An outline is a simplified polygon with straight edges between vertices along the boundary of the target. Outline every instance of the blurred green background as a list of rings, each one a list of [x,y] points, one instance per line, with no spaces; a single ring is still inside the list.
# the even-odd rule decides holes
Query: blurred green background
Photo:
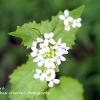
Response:
[[[50,19],[52,15],[56,15],[57,14],[59,10],[63,10],[67,8],[67,9],[71,10],[78,7],[83,4],[86,6],[84,12],[82,16],[83,20],[82,22],[83,24],[82,28],[78,31],[76,42],[76,44],[70,52],[69,56],[69,60],[68,62],[63,64],[62,66],[68,66],[63,68],[61,68],[61,75],[64,75],[73,77],[79,80],[83,85],[85,90],[84,94],[85,98],[85,100],[100,100],[100,32],[99,34],[100,28],[100,1],[98,0],[0,0],[0,87],[4,86],[8,86],[9,77],[8,79],[8,77],[18,65],[20,65],[26,62],[27,60],[27,56],[25,55],[29,54],[29,50],[25,50],[27,48],[21,45],[20,47],[21,40],[17,38],[8,35],[8,32],[15,31],[16,27],[16,26],[21,25],[27,22],[35,20],[38,22],[42,21],[40,20]],[[5,98],[4,98],[0,100],[9,100]]]

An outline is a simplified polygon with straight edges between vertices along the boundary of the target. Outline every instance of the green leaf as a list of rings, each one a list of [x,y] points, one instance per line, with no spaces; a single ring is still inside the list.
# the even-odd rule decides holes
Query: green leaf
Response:
[[[63,20],[62,22],[59,18],[59,14],[64,14],[60,12],[57,16],[52,17],[52,19],[50,22],[49,20],[43,21],[39,24],[38,25],[35,21],[33,22],[28,23],[21,26],[18,26],[16,31],[14,32],[9,33],[10,35],[18,37],[22,39],[22,45],[23,43],[26,47],[27,45],[27,48],[30,48],[33,41],[38,37],[42,37],[44,33],[54,32],[55,36],[55,39],[58,40],[60,38],[62,38],[63,42],[68,43],[66,44],[70,47],[72,47],[72,46],[74,43],[76,31],[76,29],[72,29],[70,32],[66,32],[64,29]],[[70,12],[70,15],[74,17],[75,18],[76,18],[80,17],[84,8],[84,6],[82,6]]]
[[[74,16],[72,17],[77,18],[81,16],[85,7],[83,4],[82,6],[81,6],[78,8],[77,8],[70,12],[70,16]]]
[[[18,67],[18,69],[14,71],[14,73],[10,76],[11,90],[10,92],[13,93],[18,93],[20,92],[24,94],[11,94],[9,95],[10,99],[11,100],[45,100],[45,95],[41,94],[47,87],[47,86],[46,82],[42,82],[38,80],[35,80],[33,77],[33,72],[35,72],[35,68],[38,66],[34,63],[33,64],[32,58],[30,58],[27,63],[22,65],[23,66]],[[37,94],[41,93],[40,94],[40,95]],[[31,93],[33,94],[30,94]]]
[[[58,85],[54,87],[49,90],[49,95],[47,97],[48,99],[46,100],[83,100],[83,87],[82,86],[78,81],[71,78],[61,77],[60,79],[61,83]]]
[[[23,45],[28,47],[26,48],[30,48],[33,41],[34,40],[41,35],[38,29],[40,26],[40,24],[37,24],[34,20],[34,22],[27,23],[21,26],[18,26],[16,31],[14,32],[9,33],[9,35],[15,36],[22,39],[22,44],[25,44]]]

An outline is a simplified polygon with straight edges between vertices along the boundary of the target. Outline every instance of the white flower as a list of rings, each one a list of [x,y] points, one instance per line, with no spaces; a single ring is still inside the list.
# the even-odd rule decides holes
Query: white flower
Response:
[[[49,87],[53,87],[55,83],[56,84],[59,84],[60,82],[60,80],[56,79],[55,80],[56,73],[55,75],[55,70],[54,69],[50,69],[44,70],[44,72],[39,69],[36,69],[36,74],[34,74],[34,78],[36,79],[40,79],[42,81],[46,80],[47,82],[48,80],[48,85]]]
[[[51,80],[48,84],[49,87],[53,87],[54,85],[55,84],[59,84],[60,82],[60,80],[56,79],[52,79],[54,80]]]
[[[53,38],[54,34],[52,33],[47,34],[49,33],[45,33],[44,35],[45,41],[43,41],[47,43],[48,42],[52,44],[55,44],[55,42]]]
[[[80,28],[81,27],[81,23],[79,22],[81,22],[81,18],[74,19],[73,17],[69,16],[69,11],[68,10],[64,10],[64,15],[59,15],[59,18],[61,21],[62,19],[65,27],[63,28],[67,31],[70,31],[72,27],[73,28]]]
[[[64,10],[64,15],[60,15],[59,18],[59,19],[64,20],[69,16],[69,11],[68,10]]]
[[[40,68],[44,63],[44,57],[43,59],[42,55],[38,55],[33,61],[35,62],[39,62],[37,63]]]
[[[76,18],[78,19],[74,19],[72,26],[74,28],[80,28],[82,26],[80,22],[81,22],[81,18]]]
[[[38,51],[36,47],[37,46],[37,42],[34,41],[32,44],[32,48],[31,46],[32,51],[31,56],[34,57],[36,56]]]
[[[61,61],[65,61],[67,59],[65,57],[61,56],[60,55],[57,59],[57,64],[60,65],[61,63]]]
[[[46,75],[46,81],[52,81],[50,80],[55,79],[56,73],[55,75],[55,70],[53,69],[47,69],[46,73],[47,77]]]
[[[63,28],[67,31],[70,31],[71,29],[71,23],[73,22],[73,18],[69,16],[69,12],[70,11],[66,10],[64,11],[64,15],[61,15],[59,16],[60,20],[63,20],[65,27]]]
[[[36,74],[34,74],[34,78],[37,79],[41,78],[40,77],[40,74],[43,72],[41,70],[37,69],[36,72]]]
[[[45,67],[50,68],[55,68],[55,64],[53,60],[51,59],[46,59],[45,62]]]
[[[45,72],[44,74],[43,72],[40,76],[40,80],[43,81],[45,80],[46,76]]]
[[[41,79],[39,80],[44,81],[46,77],[46,73],[41,71],[40,69],[36,69],[36,73],[34,75],[35,80],[36,79]]]
[[[47,80],[45,81],[50,81],[54,79],[55,79],[56,73],[55,75],[55,70],[53,69],[44,69],[46,70],[40,69],[36,69],[36,73],[34,75],[35,80],[36,79],[40,79],[42,81]]]
[[[49,33],[45,33],[44,36],[44,38],[51,39],[49,38],[53,38],[54,34],[52,33],[47,34]]]
[[[60,61],[59,57],[60,58],[63,57],[64,58],[62,55],[64,54],[68,54],[69,47],[67,47],[65,43],[61,43],[61,38],[60,38],[57,43],[54,47],[54,48],[56,52],[55,55],[56,53],[57,61],[58,62],[59,59]],[[63,61],[65,60],[61,60],[62,62]]]
[[[41,38],[37,38],[37,42],[43,42],[43,39]]]
[[[38,50],[35,48],[31,50],[33,50],[33,52],[31,54],[32,57],[35,57],[37,54]]]
[[[60,40],[59,38],[57,42],[53,39],[54,35],[53,33],[45,33],[43,38],[37,38],[36,41],[35,40],[32,44],[31,50],[32,49],[31,55],[33,58],[33,62],[36,62],[39,68],[40,69],[36,69],[36,73],[34,74],[34,78],[37,79],[42,80],[40,81],[45,81],[49,82],[48,85],[49,87],[53,87],[55,85],[53,84],[58,84],[59,82],[59,80],[54,78],[56,78],[56,66],[60,65],[62,61],[65,61],[66,60],[64,56],[62,55],[67,54],[68,54],[69,47],[66,47],[68,46],[64,43],[62,43],[61,37]],[[66,11],[65,13],[67,13]]]
[[[74,19],[71,17],[67,17],[64,21],[65,29],[66,31],[70,31],[72,26],[71,26],[73,22]]]

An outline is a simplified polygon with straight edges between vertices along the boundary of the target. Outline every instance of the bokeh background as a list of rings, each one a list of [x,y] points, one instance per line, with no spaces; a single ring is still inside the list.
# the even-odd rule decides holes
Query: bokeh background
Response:
[[[82,16],[83,20],[82,23],[83,25],[78,32],[76,41],[76,44],[70,52],[70,58],[69,62],[63,64],[68,67],[61,69],[61,75],[64,75],[73,77],[79,80],[83,85],[85,90],[84,94],[85,100],[100,100],[100,32],[99,34],[100,28],[100,0],[0,0],[0,87],[4,86],[8,87],[9,80],[9,76],[13,71],[15,69],[20,65],[26,62],[27,61],[27,57],[26,56],[29,52],[30,51],[25,49],[27,48],[21,45],[20,46],[21,40],[19,39],[8,35],[9,32],[14,31],[16,30],[16,26],[21,25],[27,22],[29,22],[35,20],[38,22],[42,21],[40,20],[50,19],[52,15],[56,15],[57,14],[59,10],[63,10],[67,8],[67,9],[71,10],[78,7],[83,4],[85,4],[85,8],[84,12]],[[1,100],[8,100],[8,98],[2,98]],[[1,99],[1,94],[0,97]]]

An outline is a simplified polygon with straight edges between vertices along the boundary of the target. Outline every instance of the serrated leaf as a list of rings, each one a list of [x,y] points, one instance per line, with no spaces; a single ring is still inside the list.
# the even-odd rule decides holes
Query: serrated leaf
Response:
[[[81,6],[78,8],[77,8],[70,12],[70,16],[74,16],[72,17],[77,18],[81,16],[85,7],[83,4],[82,6]]]
[[[38,37],[44,36],[42,35],[45,33],[54,32],[55,36],[55,39],[58,40],[60,38],[62,38],[63,42],[68,43],[66,44],[70,47],[72,47],[72,46],[74,43],[76,31],[78,29],[73,29],[69,32],[65,31],[64,28],[63,22],[59,19],[59,14],[63,14],[61,12],[56,16],[52,17],[52,20],[51,21],[45,20],[47,21],[43,21],[39,24],[38,24],[35,22],[28,23],[21,26],[17,27],[17,30],[14,32],[9,33],[10,35],[18,37],[22,39],[22,45],[23,43],[26,47],[27,45],[27,48],[30,48],[33,41],[34,40]],[[70,12],[70,15],[75,18],[76,18],[80,17],[84,8],[84,6],[82,6]]]
[[[32,44],[33,40],[34,40],[38,37],[41,36],[41,33],[39,32],[40,24],[37,24],[34,20],[34,22],[27,23],[21,26],[18,26],[16,31],[14,32],[9,33],[9,35],[15,36],[22,39],[22,44],[25,44],[23,45],[28,47],[26,48],[30,48]]]
[[[47,96],[47,100],[83,100],[83,89],[81,84],[76,80],[71,78],[61,77],[60,79],[61,83],[58,85],[54,87],[49,90],[49,95]]]
[[[9,95],[10,99],[11,100],[45,100],[45,95],[42,94],[41,96],[41,94],[47,87],[47,86],[46,82],[42,82],[38,80],[35,80],[33,77],[33,72],[36,70],[34,69],[38,66],[34,63],[33,62],[31,58],[30,58],[27,63],[22,65],[23,66],[18,67],[18,69],[14,71],[14,73],[10,76],[11,90],[10,92],[14,93],[12,92],[18,93],[20,92],[24,94],[11,94]],[[39,94],[40,92],[40,95],[37,94]]]

